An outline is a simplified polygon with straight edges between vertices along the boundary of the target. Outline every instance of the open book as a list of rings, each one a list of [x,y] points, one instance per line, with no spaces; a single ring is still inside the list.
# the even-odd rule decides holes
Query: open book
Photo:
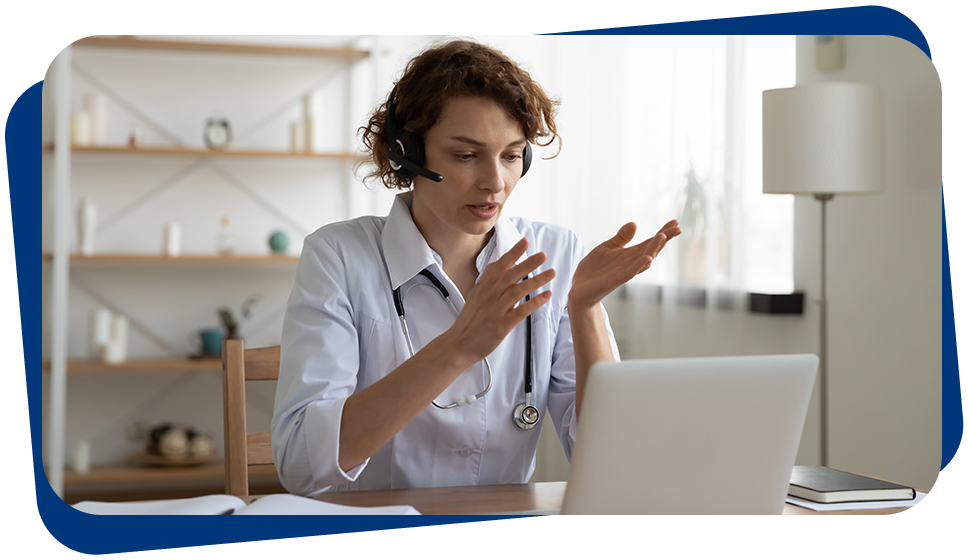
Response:
[[[247,505],[245,501],[235,496],[221,494],[181,499],[138,502],[107,502],[85,501],[75,504],[74,508],[85,513],[104,515],[421,515],[418,511],[410,506],[359,507],[334,504],[310,498],[287,494],[273,494],[260,497]]]

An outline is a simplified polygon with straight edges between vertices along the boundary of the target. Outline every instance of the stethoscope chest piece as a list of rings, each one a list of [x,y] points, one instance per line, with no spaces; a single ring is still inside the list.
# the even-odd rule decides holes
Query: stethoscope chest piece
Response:
[[[529,430],[533,428],[537,425],[539,418],[539,411],[535,406],[521,402],[516,408],[513,415],[513,418],[518,427],[524,430]]]

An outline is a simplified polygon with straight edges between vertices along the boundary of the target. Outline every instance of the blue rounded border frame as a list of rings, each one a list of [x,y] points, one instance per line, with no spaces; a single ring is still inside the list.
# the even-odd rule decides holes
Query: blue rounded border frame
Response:
[[[963,516],[803,516],[781,517],[632,516],[600,517],[518,516],[296,517],[257,519],[234,517],[104,517],[85,515],[67,506],[51,491],[41,466],[40,337],[41,328],[40,227],[41,219],[40,84],[35,84],[20,97],[10,114],[5,131],[5,164],[9,176],[10,274],[16,297],[20,418],[18,447],[20,501],[0,503],[0,547],[5,552],[76,552],[94,554],[136,552],[211,553],[234,552],[557,552],[852,552],[895,551],[966,552],[968,542]],[[969,34],[952,32],[969,28],[969,10],[962,8],[892,8],[867,6],[851,8],[413,8],[402,9],[320,8],[4,8],[0,35],[211,34],[214,28],[235,34],[443,34],[742,34],[874,34],[901,37],[920,47],[935,62],[969,62]],[[943,210],[943,387],[961,385],[957,317],[944,206]],[[958,462],[962,433],[969,428],[966,408],[944,402],[943,455]],[[969,481],[955,475],[952,488],[964,487]]]

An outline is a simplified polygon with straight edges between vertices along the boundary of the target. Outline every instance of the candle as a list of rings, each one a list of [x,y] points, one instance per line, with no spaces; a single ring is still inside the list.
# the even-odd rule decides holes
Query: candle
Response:
[[[163,241],[163,252],[165,255],[175,257],[180,255],[181,235],[180,224],[176,222],[169,222],[164,226]]]

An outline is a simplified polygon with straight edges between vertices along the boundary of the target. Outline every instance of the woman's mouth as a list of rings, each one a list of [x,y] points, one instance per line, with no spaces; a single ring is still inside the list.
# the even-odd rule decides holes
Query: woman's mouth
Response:
[[[495,203],[486,204],[468,205],[467,207],[472,215],[476,218],[482,220],[489,220],[497,216],[499,209],[499,205]]]

